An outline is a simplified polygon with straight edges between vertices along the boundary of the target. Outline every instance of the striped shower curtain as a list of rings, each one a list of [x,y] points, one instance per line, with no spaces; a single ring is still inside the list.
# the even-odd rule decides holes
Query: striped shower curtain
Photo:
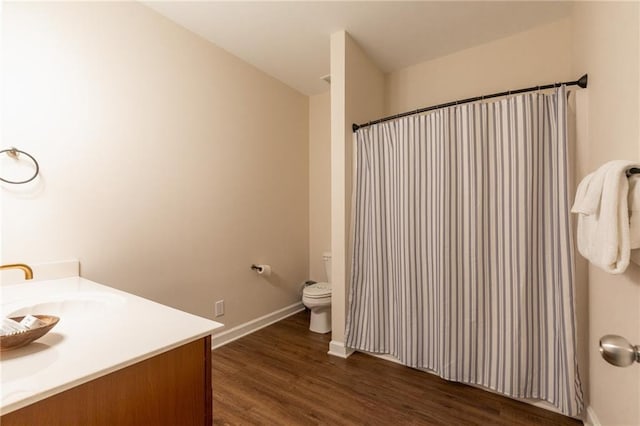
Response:
[[[546,400],[567,415],[577,415],[584,406],[576,361],[574,309],[574,258],[570,215],[566,97],[564,86],[551,94],[529,93],[489,103],[465,104],[362,128],[355,133],[356,168],[353,204],[353,249],[346,345],[354,349],[392,355],[408,366],[432,370],[445,379],[483,386],[512,397]]]

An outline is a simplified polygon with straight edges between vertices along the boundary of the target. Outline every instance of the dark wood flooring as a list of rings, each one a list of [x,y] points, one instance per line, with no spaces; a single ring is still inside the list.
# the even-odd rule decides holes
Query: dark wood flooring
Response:
[[[309,312],[302,312],[213,351],[213,411],[215,425],[582,425],[579,421],[469,386],[446,381],[436,376],[360,353],[355,353],[346,360],[327,354],[330,335],[319,335],[308,330]]]

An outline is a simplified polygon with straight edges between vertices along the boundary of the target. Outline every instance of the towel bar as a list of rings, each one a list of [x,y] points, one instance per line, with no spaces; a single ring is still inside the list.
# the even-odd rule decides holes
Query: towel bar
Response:
[[[635,167],[628,169],[626,172],[627,177],[629,177],[632,175],[636,174],[640,174],[640,168],[636,168]]]

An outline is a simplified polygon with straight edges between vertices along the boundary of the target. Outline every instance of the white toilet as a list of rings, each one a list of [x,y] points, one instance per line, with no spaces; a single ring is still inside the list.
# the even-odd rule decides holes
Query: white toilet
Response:
[[[305,306],[311,310],[311,316],[309,329],[313,332],[320,333],[327,333],[331,331],[331,294],[332,290],[331,283],[331,253],[323,253],[323,259],[328,282],[320,282],[304,287],[302,301]]]

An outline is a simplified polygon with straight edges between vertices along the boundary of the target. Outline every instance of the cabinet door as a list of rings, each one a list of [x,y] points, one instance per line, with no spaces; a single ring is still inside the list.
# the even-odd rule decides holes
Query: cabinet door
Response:
[[[211,357],[210,337],[206,337],[99,378],[2,416],[0,423],[4,426],[27,425],[111,425],[205,425],[210,426],[212,422]]]

